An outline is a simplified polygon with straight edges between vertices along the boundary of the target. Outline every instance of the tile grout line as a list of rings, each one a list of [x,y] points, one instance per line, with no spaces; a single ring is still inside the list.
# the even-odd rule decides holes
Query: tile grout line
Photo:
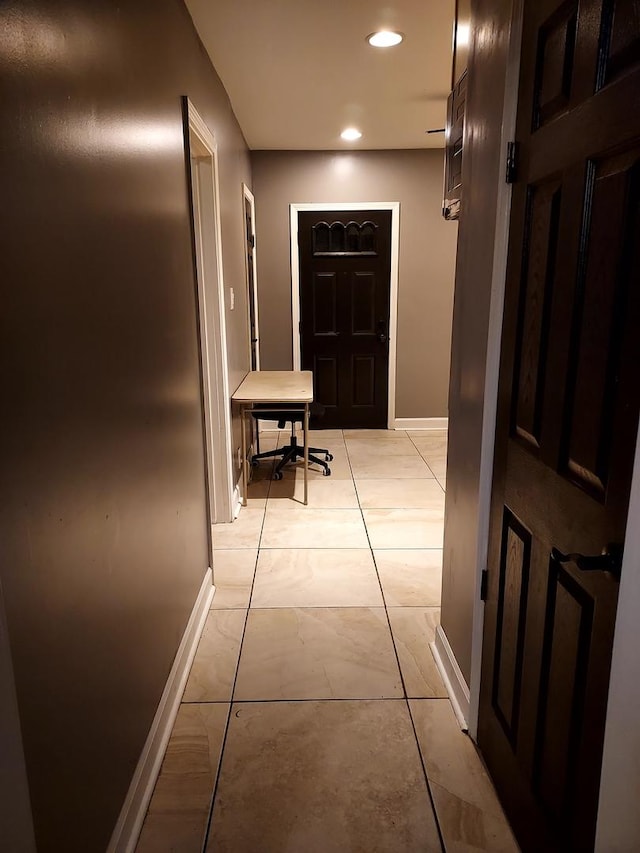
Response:
[[[423,772],[424,779],[441,848],[446,853],[446,848],[426,768],[411,711],[404,677],[386,602],[386,598],[377,565],[375,554],[369,537],[369,533],[362,508],[356,482],[354,476],[354,484],[364,527],[379,585],[390,635],[403,690],[404,700],[410,720],[418,755]]]
[[[216,798],[218,790],[233,708],[236,687],[240,662],[245,638],[257,573],[257,569],[261,548],[261,543],[273,480],[270,476],[264,508],[262,523],[256,551],[256,557],[244,624],[239,647],[225,727],[216,774],[211,797],[207,822],[202,845],[202,853],[206,853],[210,835]],[[280,435],[276,443],[276,449],[280,445]],[[271,474],[275,467],[273,459],[271,465]]]
[[[426,766],[420,745],[409,699],[407,697],[406,704],[408,713],[417,748],[420,761],[422,767],[428,793],[441,846],[443,853],[446,853],[447,849],[442,831],[438,814]],[[449,701],[443,697],[439,697],[437,701]]]
[[[398,668],[404,694],[403,698],[408,712],[415,743],[432,811],[442,851],[446,852],[446,848],[434,799],[430,783],[412,715],[405,681],[401,666],[395,639],[383,590],[373,549],[371,549],[372,557],[384,604],[385,613]]]
[[[228,736],[231,717],[232,712],[240,662],[251,606],[261,548],[261,542],[265,524],[268,505],[273,480],[270,476],[265,502],[261,527],[257,545],[256,558],[250,592],[242,634],[239,647],[229,705],[221,747],[217,770],[211,797],[207,822],[202,845],[202,853],[206,853],[211,830],[213,815]],[[274,464],[272,460],[271,467],[273,473]],[[279,447],[279,438],[275,446]]]
[[[260,611],[276,611],[288,609],[303,610],[353,610],[357,609],[376,610],[381,610],[385,608],[385,604],[361,604],[347,605],[343,604],[333,605],[297,604],[287,604],[283,605],[274,605],[254,607],[250,608],[253,612]],[[386,605],[392,609],[402,609],[440,610],[439,605],[399,605]],[[226,612],[248,609],[244,607],[228,607],[226,608],[217,608],[217,612]],[[356,550],[354,549],[335,549],[338,550]],[[370,550],[368,549],[357,549],[360,550]]]
[[[247,704],[278,704],[295,703],[318,702],[334,703],[345,702],[403,702],[405,697],[395,697],[391,696],[385,697],[374,696],[352,697],[346,697],[323,697],[319,698],[315,697],[297,698],[246,699],[238,700],[238,703]],[[226,700],[201,700],[197,701],[185,702],[182,705],[218,705],[227,704]],[[449,702],[448,697],[420,697],[419,701],[425,700],[431,702]]]
[[[405,691],[405,700],[422,768],[428,792],[442,850],[446,853],[446,846],[441,828],[439,819],[425,763],[419,741],[410,703]],[[407,434],[409,438],[431,472],[434,478],[444,493],[445,490],[428,463],[413,440],[413,436]],[[390,620],[388,621],[395,650],[395,640],[391,626]],[[382,591],[383,599],[387,613],[388,620],[389,618],[384,591]],[[372,548],[372,553],[377,574],[378,570],[375,555]],[[435,697],[444,701],[450,701],[444,697]]]
[[[212,791],[207,822],[202,845],[202,853],[206,853],[211,829],[214,807],[221,774],[233,706],[233,699],[235,691],[241,654],[249,616],[251,600],[257,571],[257,566],[260,553],[260,545],[266,517],[266,500],[257,548],[253,575],[243,628],[239,647],[231,693],[229,700],[229,706],[216,774]],[[269,486],[269,494],[271,486]]]
[[[403,691],[403,696],[408,712],[432,810],[433,815],[442,851],[446,849],[429,781],[409,703],[408,696],[389,615],[388,608],[373,549],[371,543],[350,458],[343,431],[342,432],[351,476],[368,544],[368,550],[371,554],[379,586]],[[215,803],[219,784],[233,706],[239,668],[255,584],[257,572],[257,567],[261,550],[279,550],[277,549],[262,549],[260,545],[264,529],[272,485],[270,481],[265,502],[263,517],[256,555],[256,559],[244,624],[238,654],[225,728],[215,780],[212,793],[206,829],[203,840],[202,852],[205,853],[209,840]],[[370,696],[359,699],[355,697],[346,700],[329,698],[323,699],[281,699],[265,700],[271,703],[304,702],[370,701]],[[397,697],[386,697],[375,701],[398,701]],[[264,700],[247,700],[247,704],[264,703]],[[292,608],[256,608],[277,610]],[[430,471],[431,469],[424,457],[420,454]],[[439,486],[443,487],[432,472],[431,472]],[[233,610],[243,608],[227,608]],[[406,549],[410,550],[424,550],[422,549]],[[342,550],[355,550],[353,549],[338,549]]]
[[[409,438],[418,452],[425,463],[431,472],[435,480],[438,484],[441,490],[446,494],[446,490],[443,486],[441,482],[439,477],[437,477],[431,466],[418,447],[413,438],[414,436],[408,435]],[[447,432],[446,442],[448,448],[448,430]],[[445,474],[446,477],[446,471]]]

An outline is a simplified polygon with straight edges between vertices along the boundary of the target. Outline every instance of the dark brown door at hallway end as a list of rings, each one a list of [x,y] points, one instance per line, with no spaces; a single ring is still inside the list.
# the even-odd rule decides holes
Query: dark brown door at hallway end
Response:
[[[386,428],[387,422],[389,344],[391,211],[361,211],[299,212],[300,309],[301,361],[303,369],[312,370],[314,375],[314,398],[325,407],[324,417],[311,425],[321,428]]]
[[[519,163],[513,194],[500,378],[478,741],[523,851],[591,851],[594,844],[612,643],[638,417],[640,382],[640,109],[640,20],[635,4],[621,0],[539,0],[525,3],[517,124]]]

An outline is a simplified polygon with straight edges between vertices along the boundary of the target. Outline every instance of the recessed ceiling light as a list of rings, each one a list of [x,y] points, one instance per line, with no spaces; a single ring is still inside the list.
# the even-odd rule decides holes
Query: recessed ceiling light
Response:
[[[402,33],[387,30],[384,30],[373,33],[366,37],[369,44],[375,47],[387,47],[394,46],[402,42],[404,37]]]
[[[349,141],[354,141],[362,137],[362,133],[355,128],[347,128],[340,134],[342,139]]]

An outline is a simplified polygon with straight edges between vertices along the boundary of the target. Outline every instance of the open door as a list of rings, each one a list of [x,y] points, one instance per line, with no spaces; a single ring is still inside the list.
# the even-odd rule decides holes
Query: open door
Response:
[[[255,205],[254,196],[247,186],[243,183],[243,206],[245,229],[245,269],[247,289],[248,324],[250,367],[251,371],[260,370],[259,337],[258,308],[256,250]]]
[[[518,166],[513,192],[501,363],[479,718],[478,742],[523,851],[582,851],[593,850],[613,632],[638,420],[640,385],[640,137],[640,22],[635,5],[621,0],[543,0],[525,3],[517,124]]]

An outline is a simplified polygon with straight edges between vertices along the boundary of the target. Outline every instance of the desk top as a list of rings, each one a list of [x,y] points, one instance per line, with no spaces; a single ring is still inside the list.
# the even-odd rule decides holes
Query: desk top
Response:
[[[251,371],[245,378],[232,396],[232,400],[236,402],[257,403],[305,403],[313,401],[313,379],[311,371]]]

